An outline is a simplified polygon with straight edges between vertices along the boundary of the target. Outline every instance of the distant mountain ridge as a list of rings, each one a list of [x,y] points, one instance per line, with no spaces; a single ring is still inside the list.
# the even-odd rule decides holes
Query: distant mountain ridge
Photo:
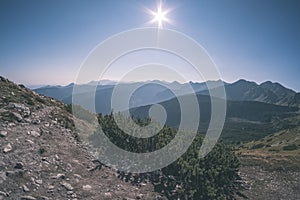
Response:
[[[136,107],[150,104],[157,103],[176,97],[175,93],[176,94],[181,96],[182,95],[189,94],[194,91],[195,92],[207,90],[206,82],[200,83],[192,83],[194,82],[186,83],[173,82],[169,83],[164,81],[152,80],[154,81],[136,82],[122,83],[118,84],[118,87],[125,91],[130,91],[134,88],[138,88],[132,95],[130,102],[130,107]],[[97,82],[93,81],[86,84],[78,85],[77,86],[82,93],[75,95],[79,98],[79,102],[83,105],[92,100],[89,98],[90,94],[96,91],[95,95],[96,101],[96,112],[106,114],[111,112],[111,100],[114,89],[117,86],[116,82],[111,82],[106,80],[98,85],[97,86]],[[47,86],[36,89],[34,91],[40,94],[51,97],[64,102],[65,103],[72,103],[72,99],[74,84],[70,84],[66,86]],[[210,81],[211,85],[217,87],[224,82],[218,81]],[[83,106],[87,109],[91,110],[93,109],[85,106]]]
[[[259,84],[242,79],[230,84],[225,85],[225,89],[227,97],[227,100],[242,101],[255,101],[273,104],[279,105],[290,106],[299,106],[300,104],[299,98],[299,94],[292,90],[285,87],[278,83],[274,83],[270,81],[262,82],[264,83]],[[207,95],[209,94],[207,90],[198,92],[198,94]]]
[[[215,81],[208,81],[210,86],[212,89],[219,87],[223,84],[226,92],[227,100],[238,101],[255,101],[279,105],[290,106],[300,106],[300,94],[279,84],[268,81],[260,84],[242,79],[232,83],[227,83],[221,80]],[[188,82],[190,83],[169,82],[154,80],[153,81],[121,83],[118,85],[125,91],[130,91],[133,87],[138,88],[132,95],[129,103],[131,108],[162,102],[176,97],[175,93],[180,96],[191,94],[191,90],[188,88],[192,88],[195,93],[199,95],[209,95],[209,93],[206,82]],[[106,114],[111,112],[111,100],[113,91],[117,84],[117,82],[108,80],[103,80],[98,83],[97,81],[91,81],[90,83],[79,85],[82,95],[78,94],[80,101],[83,104],[90,101],[89,94],[96,91],[95,98],[96,96],[96,112]],[[74,83],[64,86],[46,86],[33,90],[36,92],[62,101],[65,103],[72,103],[72,94],[74,86]],[[92,108],[84,107],[87,109],[92,110]]]

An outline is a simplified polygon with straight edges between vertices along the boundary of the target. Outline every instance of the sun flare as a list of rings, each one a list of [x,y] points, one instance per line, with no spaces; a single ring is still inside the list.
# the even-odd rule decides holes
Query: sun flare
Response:
[[[170,11],[170,9],[163,10],[163,5],[161,1],[160,1],[157,7],[157,11],[152,11],[154,10],[147,9],[149,14],[150,14],[154,17],[153,18],[150,22],[151,24],[156,23],[157,23],[158,28],[163,28],[163,22],[171,23],[170,19],[167,18],[167,15]]]

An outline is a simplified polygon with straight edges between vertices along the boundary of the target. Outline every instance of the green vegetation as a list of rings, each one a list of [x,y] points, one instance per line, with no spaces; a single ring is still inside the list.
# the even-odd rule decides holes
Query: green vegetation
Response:
[[[221,138],[224,142],[228,144],[244,142],[248,142],[261,139],[268,135],[282,130],[296,128],[294,127],[300,126],[298,107],[283,106],[253,101],[233,101],[229,100],[227,103],[226,119],[222,133]],[[211,99],[207,96],[197,95],[200,113],[200,119],[198,132],[202,133],[206,133],[210,121],[211,113]],[[166,110],[168,117],[166,123],[169,126],[176,128],[180,124],[181,114],[179,104],[177,99],[171,99],[160,103]],[[144,118],[148,117],[149,110],[152,105],[148,105],[131,109],[131,114],[134,116]],[[191,97],[188,95],[182,97],[187,103]],[[217,101],[222,101],[221,99],[215,99]]]
[[[254,145],[250,148],[252,149],[256,149],[263,148],[265,145],[263,143],[259,143]]]
[[[298,150],[296,149],[298,148],[296,144],[292,144],[290,145],[285,146],[284,145],[283,150],[288,151]]]
[[[239,157],[241,161],[243,166],[259,166],[267,170],[287,170],[298,171],[300,164],[300,125],[298,127],[281,131],[267,136],[258,141],[254,141],[243,144],[239,146],[238,153]]]
[[[126,181],[130,181],[133,183],[137,183],[146,179],[152,182],[156,191],[162,193],[169,199],[234,199],[234,194],[240,194],[241,187],[238,174],[239,161],[233,152],[231,148],[221,143],[217,143],[213,150],[205,158],[199,158],[199,152],[203,139],[199,133],[195,138],[192,144],[184,155],[170,165],[158,171],[141,174],[125,174],[119,171],[119,177]],[[99,113],[98,117],[99,123],[105,133],[114,144],[125,150],[133,152],[146,152],[153,151],[162,147],[170,142],[176,134],[176,130],[166,126],[158,133],[152,137],[144,139],[138,138],[125,134],[117,125],[112,114],[103,116]],[[150,119],[142,120],[138,118],[134,121],[143,127],[148,124]],[[131,126],[127,118],[121,115],[117,116],[124,125]],[[90,141],[96,142],[97,132],[90,137]]]

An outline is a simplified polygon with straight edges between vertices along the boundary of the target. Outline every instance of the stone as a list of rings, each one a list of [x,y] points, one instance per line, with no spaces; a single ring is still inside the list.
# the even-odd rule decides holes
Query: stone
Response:
[[[32,123],[32,120],[28,118],[26,118],[23,120],[27,123]]]
[[[88,191],[92,189],[92,186],[88,185],[84,185],[83,188],[83,190]]]
[[[36,200],[36,198],[31,196],[23,196],[22,195],[21,200]]]
[[[23,185],[22,188],[24,192],[29,192],[31,190],[25,185]]]
[[[32,122],[33,124],[37,125],[41,123],[42,122],[38,119],[33,119]]]
[[[61,183],[61,185],[67,189],[69,191],[73,190],[74,189],[71,185],[71,184],[68,183],[64,181],[64,182]]]
[[[10,102],[8,105],[8,108],[16,108],[20,105],[19,104]]]
[[[82,176],[78,174],[74,174],[75,177],[81,179],[82,179]]]
[[[55,187],[53,185],[49,185],[48,188],[49,190],[53,190]]]
[[[27,106],[26,108],[23,112],[25,117],[26,116],[29,116],[31,113],[29,108]]]
[[[58,180],[60,178],[65,179],[65,174],[57,174],[56,177]]]
[[[6,137],[7,135],[7,131],[0,131],[0,137]]]
[[[0,191],[0,196],[8,196],[7,193],[6,193],[2,191]]]
[[[40,179],[36,180],[35,179],[35,183],[40,185],[44,182]]]
[[[35,143],[31,140],[27,139],[25,141],[31,144],[33,144]]]
[[[16,125],[16,124],[11,122],[11,123],[8,124],[8,127],[15,127]]]
[[[62,174],[60,173],[55,176],[52,176],[53,179],[61,179],[59,178],[64,179],[65,179],[65,174]]]
[[[67,195],[71,195],[75,192],[72,191],[67,191]]]
[[[71,196],[72,198],[76,198],[77,196],[76,192],[75,194],[74,192]]]
[[[4,147],[3,152],[6,153],[7,153],[11,151],[12,149],[12,148],[11,144],[8,144]]]
[[[109,192],[107,192],[103,194],[108,198],[111,198],[112,196],[113,195]]]
[[[23,120],[22,116],[18,113],[14,112],[11,113],[16,117],[19,122]]]
[[[41,136],[39,132],[34,130],[33,130],[28,133],[34,137],[40,137]]]

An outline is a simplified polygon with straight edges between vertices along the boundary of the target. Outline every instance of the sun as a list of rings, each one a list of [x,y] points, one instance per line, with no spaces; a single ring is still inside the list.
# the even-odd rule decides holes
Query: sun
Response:
[[[161,1],[160,1],[157,6],[157,10],[156,12],[152,10],[148,9],[147,8],[148,13],[152,15],[153,17],[153,18],[150,22],[151,24],[156,23],[157,23],[158,28],[163,28],[163,22],[171,23],[171,20],[167,18],[167,14],[172,10],[169,9],[163,10],[163,5]]]

